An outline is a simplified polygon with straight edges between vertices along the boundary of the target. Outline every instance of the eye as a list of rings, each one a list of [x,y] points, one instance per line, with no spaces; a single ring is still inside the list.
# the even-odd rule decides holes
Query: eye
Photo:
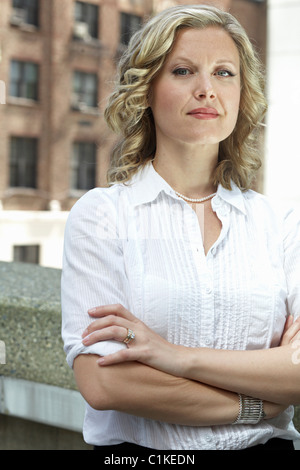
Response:
[[[215,75],[226,78],[229,77],[233,77],[234,75],[231,71],[224,69],[222,69],[215,72]]]
[[[182,67],[175,69],[172,73],[175,75],[180,76],[184,76],[188,75],[192,73],[189,69]]]

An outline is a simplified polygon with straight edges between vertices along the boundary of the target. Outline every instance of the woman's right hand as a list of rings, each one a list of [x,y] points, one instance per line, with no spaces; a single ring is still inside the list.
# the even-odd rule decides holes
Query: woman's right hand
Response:
[[[287,318],[280,342],[280,346],[284,346],[292,343],[297,340],[298,341],[300,341],[300,315],[294,322],[294,318],[293,315],[289,315]]]
[[[88,346],[97,342],[108,340],[112,340],[123,342],[129,330],[135,333],[133,341],[127,344],[127,348],[100,358],[97,362],[102,366],[108,366],[125,362],[131,362],[136,361],[171,375],[180,376],[181,356],[181,351],[187,349],[182,346],[176,345],[169,342],[146,325],[123,306],[119,304],[99,306],[89,310],[89,315],[95,320],[87,327],[82,336],[84,345]]]
[[[299,342],[300,346],[300,316],[294,322],[294,318],[291,314],[287,318],[279,346],[285,346],[291,344],[295,341]],[[277,404],[269,402],[264,401],[264,410],[266,415],[265,419],[269,419],[273,418],[277,416],[285,410],[289,406],[287,405]]]

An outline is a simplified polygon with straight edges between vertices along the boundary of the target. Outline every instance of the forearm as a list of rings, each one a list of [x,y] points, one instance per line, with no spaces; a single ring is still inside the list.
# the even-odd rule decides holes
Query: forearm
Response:
[[[300,339],[299,334],[300,320],[288,320],[284,329],[280,347],[268,349],[237,351],[186,347],[170,343],[154,332],[123,307],[118,305],[111,305],[96,308],[93,314],[96,319],[84,334],[83,342],[87,345],[100,341],[111,339],[123,341],[126,328],[132,328],[137,336],[130,347],[109,355],[101,359],[102,368],[127,362],[138,362],[174,376],[192,380],[220,389],[243,394],[261,399],[265,401],[286,405],[300,403]]]
[[[75,378],[80,391],[86,400],[93,408],[105,410],[112,409],[147,418],[175,424],[194,426],[205,426],[232,423],[238,415],[239,405],[237,394],[222,390],[187,379],[176,377],[136,362],[123,363],[103,368],[98,366],[96,360],[98,356],[82,355],[77,357],[74,363]]]
[[[193,380],[197,380],[212,386],[247,395],[282,404],[300,404],[300,368],[299,353],[292,344],[286,346],[264,350],[246,351],[238,351],[218,350],[202,348],[197,349],[189,348],[184,348],[179,352],[180,375]]]

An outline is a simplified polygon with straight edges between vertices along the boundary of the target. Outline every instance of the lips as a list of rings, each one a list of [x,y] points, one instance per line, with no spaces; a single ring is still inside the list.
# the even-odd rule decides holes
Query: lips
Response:
[[[196,118],[201,119],[214,119],[218,117],[219,115],[218,111],[214,108],[198,108],[188,112],[188,115],[190,115]]]

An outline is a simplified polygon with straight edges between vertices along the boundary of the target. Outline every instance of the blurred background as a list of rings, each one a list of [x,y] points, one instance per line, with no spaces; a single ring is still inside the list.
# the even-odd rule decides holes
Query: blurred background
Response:
[[[114,78],[116,62],[124,50],[131,34],[152,14],[171,5],[190,2],[165,0],[0,0],[0,93],[2,97],[0,108],[0,260],[30,262],[52,267],[60,268],[65,220],[73,203],[91,187],[106,185],[106,170],[115,138],[106,127],[102,114]],[[264,164],[255,189],[281,201],[300,204],[300,185],[297,178],[300,165],[298,137],[300,98],[299,76],[300,66],[300,0],[209,0],[195,2],[213,4],[232,12],[244,26],[266,67],[269,108],[264,137],[261,143],[261,153]]]
[[[12,299],[12,286],[31,290],[30,280],[44,283],[37,294],[38,286],[25,299],[47,294],[57,301],[55,334],[49,326],[53,319],[52,309],[39,300],[25,305],[23,290],[19,297],[23,296],[22,307],[31,320],[33,335],[36,321],[40,335],[44,319],[49,317],[42,340],[48,355],[55,349],[61,350],[61,344],[51,343],[54,337],[59,337],[59,277],[62,260],[64,228],[69,211],[78,198],[94,186],[106,186],[106,172],[115,138],[105,125],[103,114],[107,96],[111,89],[118,59],[125,49],[131,35],[152,14],[175,4],[203,3],[215,5],[227,10],[237,17],[248,33],[266,68],[269,109],[260,146],[263,165],[254,188],[279,202],[300,207],[300,151],[298,142],[300,99],[300,0],[203,0],[199,1],[143,0],[0,0],[0,266],[0,300],[0,340],[5,340],[7,351],[7,366],[0,368],[0,448],[85,448],[82,443],[62,430],[80,431],[84,410],[74,384],[63,380],[68,374],[63,355],[53,376],[47,378],[35,375],[44,366],[39,366],[40,353],[33,350],[34,340],[27,346],[28,336],[24,334],[19,354],[27,354],[30,349],[34,357],[20,356],[27,369],[13,362],[15,344],[8,341],[16,325],[9,330],[7,319],[15,316]],[[30,271],[34,264],[36,269],[56,268],[52,271]],[[14,267],[20,264],[27,267],[25,271]],[[7,293],[4,301],[2,296],[4,287]],[[42,425],[53,426],[45,431]],[[49,287],[55,286],[55,295]],[[28,434],[32,440],[25,441]],[[68,415],[64,414],[69,405]]]

